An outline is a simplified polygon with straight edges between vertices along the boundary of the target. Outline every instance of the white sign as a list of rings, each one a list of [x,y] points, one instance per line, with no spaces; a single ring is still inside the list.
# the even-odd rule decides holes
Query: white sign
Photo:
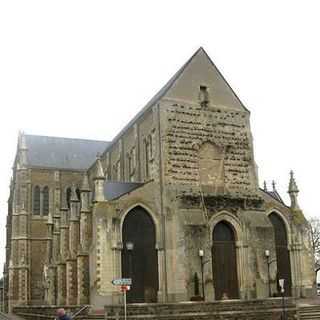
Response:
[[[118,278],[120,279],[116,279],[112,280],[112,284],[118,286],[131,286],[132,284],[132,279],[130,278]]]

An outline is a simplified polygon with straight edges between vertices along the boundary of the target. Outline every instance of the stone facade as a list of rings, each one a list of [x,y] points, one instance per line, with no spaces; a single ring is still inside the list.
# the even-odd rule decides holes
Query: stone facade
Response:
[[[207,301],[230,297],[233,289],[237,298],[246,299],[265,298],[278,292],[277,279],[283,276],[289,284],[286,293],[298,297],[314,295],[315,279],[312,254],[306,221],[297,201],[298,190],[292,173],[289,186],[291,206],[286,206],[275,189],[271,191],[259,188],[250,124],[250,115],[202,48],[195,54],[133,120],[109,143],[48,138],[44,142],[22,133],[19,137],[17,154],[14,166],[7,222],[7,251],[4,275],[4,286],[8,310],[17,305],[45,304],[54,305],[80,305],[89,303],[97,307],[119,303],[123,297],[117,288],[110,283],[113,279],[127,276],[125,269],[128,261],[134,279],[140,277],[146,283],[136,292],[145,301],[171,302],[186,301],[199,294],[195,278],[203,274],[203,291]],[[138,245],[132,254],[149,253],[144,263],[157,272],[151,280],[145,277],[135,256],[131,257],[124,241],[127,237],[125,225],[130,225],[127,219],[140,213],[148,216],[154,227],[153,239],[147,240],[132,234]],[[234,265],[234,288],[223,289],[217,273],[220,261],[225,260]],[[230,252],[217,259],[222,242]],[[225,234],[216,230],[229,230],[231,239],[221,242]],[[288,254],[288,263],[284,265],[280,252]],[[223,284],[229,282],[222,271]],[[199,250],[203,251],[203,257],[199,259]],[[152,248],[147,244],[152,240]],[[151,261],[150,255],[157,257]]]

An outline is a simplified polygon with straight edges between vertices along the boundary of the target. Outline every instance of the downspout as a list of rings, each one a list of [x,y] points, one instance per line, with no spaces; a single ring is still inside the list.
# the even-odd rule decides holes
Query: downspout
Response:
[[[163,252],[164,252],[163,259],[164,282],[165,298],[165,302],[169,301],[168,300],[168,296],[167,275],[167,262],[166,241],[166,218],[164,213],[163,196],[164,192],[163,191],[163,177],[162,156],[162,145],[161,141],[160,112],[160,104],[157,105],[158,119],[158,128],[159,150],[159,171],[160,193],[160,206],[162,222],[162,230]]]

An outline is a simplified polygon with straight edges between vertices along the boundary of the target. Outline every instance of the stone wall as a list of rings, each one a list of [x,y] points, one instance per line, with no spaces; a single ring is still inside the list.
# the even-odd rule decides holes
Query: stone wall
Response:
[[[165,149],[164,156],[166,183],[185,185],[189,187],[202,185],[205,193],[230,196],[234,198],[257,198],[258,185],[255,173],[255,166],[253,156],[253,151],[249,121],[249,116],[248,112],[213,106],[204,108],[198,104],[186,103],[175,103],[167,101],[162,107],[166,110],[165,129]],[[201,181],[202,177],[206,177],[205,181]],[[211,176],[207,174],[211,171]]]

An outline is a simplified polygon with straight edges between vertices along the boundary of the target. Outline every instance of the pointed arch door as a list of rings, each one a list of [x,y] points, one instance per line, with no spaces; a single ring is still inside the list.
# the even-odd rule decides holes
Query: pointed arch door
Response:
[[[277,269],[277,281],[280,279],[285,279],[285,296],[291,296],[291,290],[292,286],[291,277],[291,269],[290,256],[288,248],[287,233],[285,225],[283,219],[276,213],[274,212],[269,215],[269,218],[272,224],[274,229],[275,241],[276,257]]]
[[[122,255],[122,276],[128,278],[132,278],[132,285],[130,291],[128,291],[127,298],[129,303],[153,302],[157,302],[158,282],[158,262],[157,251],[155,247],[156,243],[156,239],[155,226],[151,217],[146,210],[141,207],[136,207],[128,213],[124,221],[122,231],[123,246]]]
[[[228,299],[239,299],[239,294],[237,268],[236,253],[235,238],[233,228],[226,222],[222,221],[216,225],[213,231],[212,262],[213,275],[215,294],[215,300]]]

